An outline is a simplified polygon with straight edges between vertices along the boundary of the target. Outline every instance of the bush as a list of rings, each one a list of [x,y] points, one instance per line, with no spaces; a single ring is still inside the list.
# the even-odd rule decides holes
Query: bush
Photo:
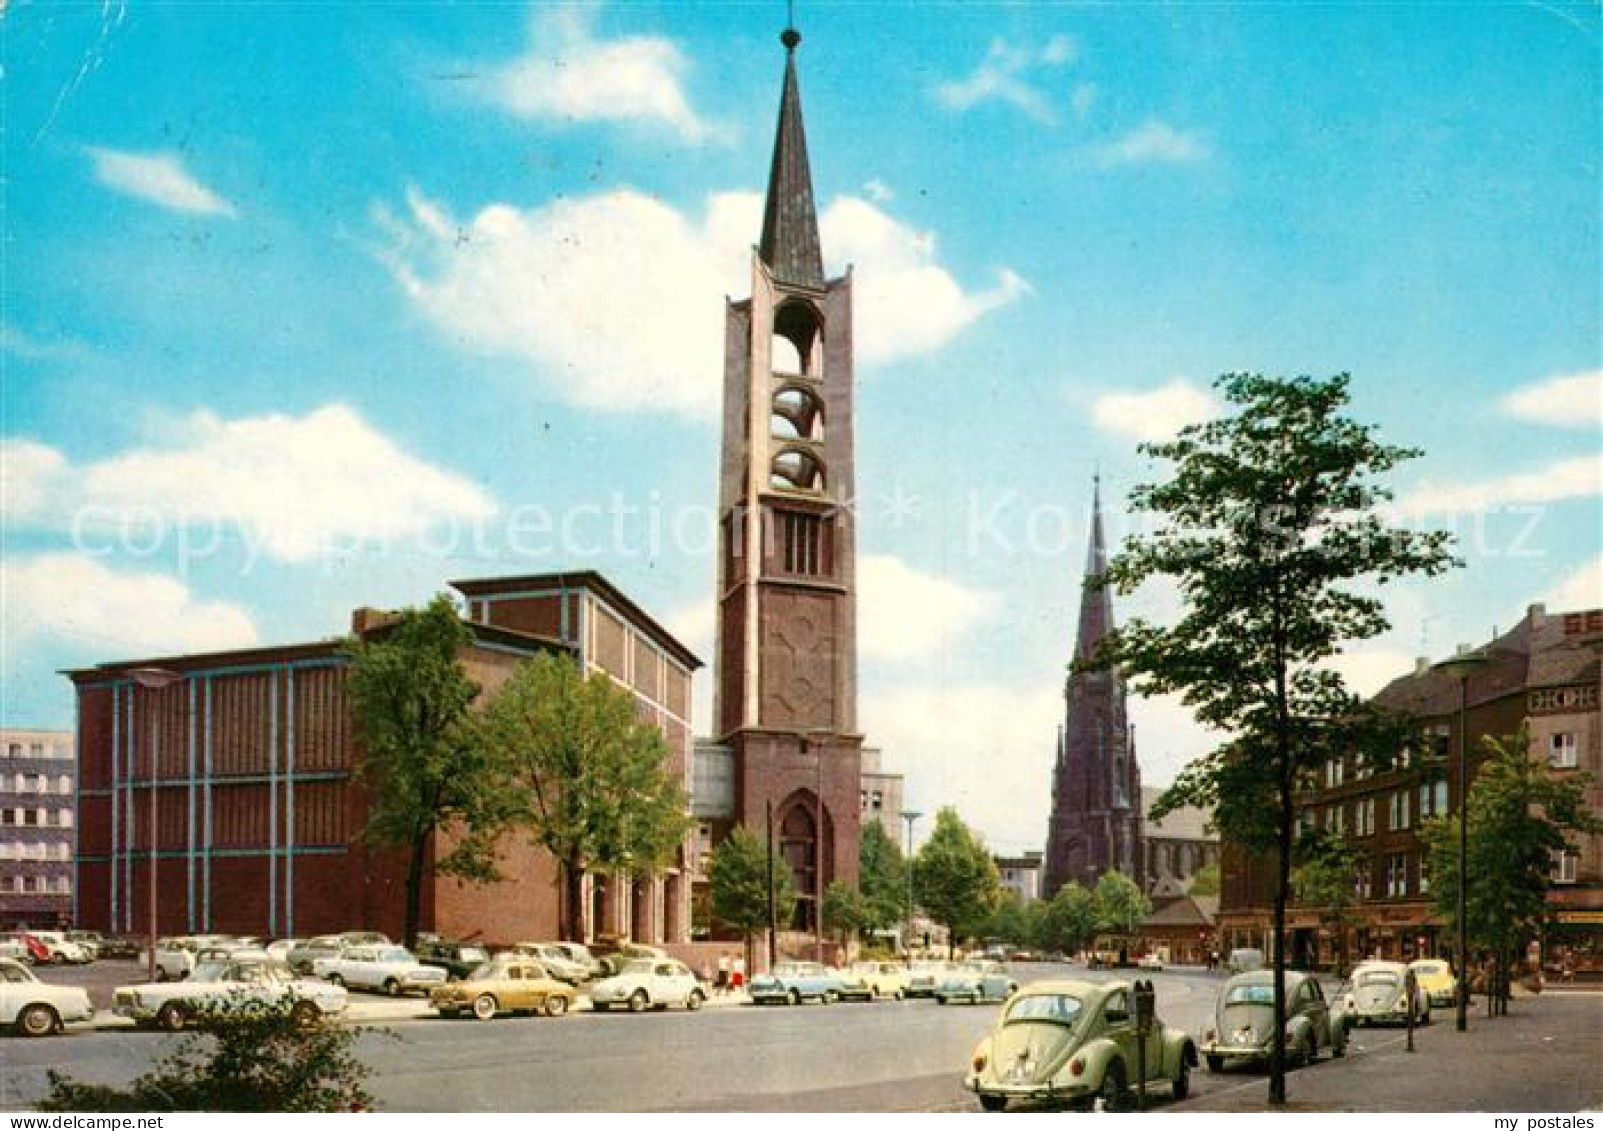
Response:
[[[320,1016],[307,1022],[292,1016],[293,1001],[287,997],[274,1003],[236,999],[197,1013],[196,1032],[185,1037],[177,1048],[125,1088],[79,1083],[52,1069],[49,1074],[51,1091],[38,1110],[50,1112],[168,1112],[201,1111],[313,1113],[372,1110],[373,1099],[361,1084],[369,1070],[353,1053],[359,1031]]]

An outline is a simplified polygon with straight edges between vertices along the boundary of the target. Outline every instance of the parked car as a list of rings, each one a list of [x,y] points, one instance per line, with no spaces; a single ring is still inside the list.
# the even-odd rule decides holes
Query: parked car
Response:
[[[1407,966],[1398,962],[1369,960],[1355,968],[1340,999],[1339,1011],[1346,1027],[1376,1024],[1406,1024],[1411,1010],[1416,1024],[1430,1024],[1430,1000],[1424,989],[1417,984],[1411,1003],[1406,988]]]
[[[457,980],[465,977],[479,966],[489,961],[491,956],[487,949],[479,944],[431,940],[419,942],[416,951],[417,960],[425,965],[438,967],[446,972],[447,980]]]
[[[187,977],[195,967],[197,955],[201,944],[192,938],[182,937],[158,938],[155,945],[154,977],[158,981],[181,980]]]
[[[908,967],[898,963],[868,960],[855,963],[841,974],[841,998],[846,999],[869,1000],[885,998],[901,1000],[906,996],[909,979]]]
[[[625,962],[617,973],[594,983],[590,989],[592,1009],[597,1012],[605,1012],[615,1006],[626,1007],[632,1012],[642,1012],[649,1008],[665,1008],[670,1005],[683,1005],[691,1011],[700,1009],[707,997],[697,978],[682,962],[669,958],[640,958]]]
[[[96,943],[99,959],[137,959],[141,953],[146,941],[142,937],[124,934],[114,934],[110,935],[101,935]],[[93,935],[97,932],[87,932]]]
[[[625,941],[610,940],[603,944],[598,942],[597,953],[603,976],[611,976],[619,971],[625,963],[638,959],[671,959],[671,955],[657,947]],[[599,949],[603,945],[610,947],[603,952]]]
[[[549,1016],[560,1016],[568,1012],[574,1002],[574,989],[567,984],[551,977],[538,961],[520,955],[503,955],[481,963],[459,980],[433,987],[429,992],[430,1003],[443,1018],[456,1018],[466,1011],[479,1020],[490,1020],[499,1013],[542,1012]]]
[[[445,984],[448,975],[442,968],[421,964],[405,947],[374,945],[370,946],[348,946],[339,956],[316,959],[311,967],[313,976],[341,985],[382,991],[391,996],[398,996],[411,991],[429,992],[436,986]]]
[[[1265,957],[1262,950],[1253,948],[1236,948],[1229,952],[1226,962],[1226,968],[1229,973],[1236,974],[1262,969],[1265,964]]]
[[[1018,983],[1005,969],[1001,963],[990,961],[972,961],[964,964],[953,971],[939,984],[934,995],[938,1003],[965,1002],[976,1004],[988,1001],[1004,1001],[1018,990]]]
[[[87,991],[80,987],[42,983],[23,962],[10,958],[0,958],[0,1024],[9,1026],[20,1036],[39,1037],[59,1032],[66,1023],[91,1020],[94,1010]]]
[[[933,997],[937,989],[955,967],[953,963],[943,961],[924,960],[913,962],[909,970],[906,996],[910,998],[925,997]]]
[[[1232,976],[1221,989],[1214,1006],[1214,1022],[1205,1035],[1201,1050],[1212,1073],[1222,1071],[1227,1060],[1266,1061],[1271,1057],[1274,1031],[1274,973],[1270,970],[1257,970]],[[1308,973],[1285,971],[1287,1058],[1297,1066],[1314,1062],[1325,1049],[1339,1057],[1345,1052],[1346,1031],[1339,1019],[1333,1017],[1318,980]]]
[[[1162,956],[1154,952],[1150,952],[1139,957],[1137,963],[1138,969],[1162,971],[1165,967]]]
[[[63,933],[68,942],[72,942],[87,950],[93,961],[105,956],[102,952],[103,937],[99,932],[84,930],[68,930]]]
[[[1133,992],[1127,981],[1096,983],[1064,980],[1032,983],[1009,1000],[990,1034],[974,1050],[964,1082],[986,1111],[1002,1111],[1012,1100],[1061,1098],[1089,1107],[1100,1096],[1108,1108],[1124,1107],[1139,1071],[1138,1040],[1133,1014]],[[1188,1034],[1155,1020],[1146,1039],[1146,1083],[1168,1082],[1177,1100],[1189,1094],[1190,1071],[1197,1063],[1197,1052]]]
[[[9,958],[29,964],[49,961],[49,949],[25,932],[12,932],[0,936],[0,957]]]
[[[144,1025],[153,1023],[168,1030],[180,1030],[206,1008],[218,1008],[232,1002],[270,1002],[290,998],[293,1017],[302,1022],[344,1011],[349,1000],[342,986],[296,976],[288,966],[263,957],[241,957],[197,966],[185,981],[150,983],[119,987],[114,992],[114,1012]]]
[[[270,942],[263,948],[273,960],[287,963],[290,954],[296,946],[300,945],[301,940],[293,939],[278,939]]]
[[[394,945],[386,935],[380,932],[364,930],[342,932],[337,937],[348,946],[385,946]]]
[[[1421,989],[1425,992],[1432,1006],[1451,1007],[1456,1001],[1456,979],[1451,966],[1446,960],[1435,958],[1415,960],[1408,965],[1414,972]]]
[[[555,943],[521,942],[511,947],[511,953],[533,958],[543,965],[550,976],[574,986],[590,978],[592,972],[590,964],[576,960],[570,953]]]
[[[824,1003],[834,1002],[841,997],[842,983],[839,974],[816,962],[780,962],[770,972],[753,977],[748,985],[748,993],[753,1004],[782,1003],[797,1005],[808,998]]]
[[[285,961],[297,973],[308,974],[312,972],[314,962],[321,959],[338,957],[348,946],[339,935],[322,935],[297,942],[289,951]]]
[[[592,980],[605,976],[606,969],[599,959],[583,943],[567,942],[558,942],[553,944],[573,961],[586,968],[586,980]]]
[[[95,959],[90,949],[78,943],[69,940],[64,932],[44,930],[30,931],[31,936],[45,947],[49,954],[47,961],[53,963],[87,964]]]

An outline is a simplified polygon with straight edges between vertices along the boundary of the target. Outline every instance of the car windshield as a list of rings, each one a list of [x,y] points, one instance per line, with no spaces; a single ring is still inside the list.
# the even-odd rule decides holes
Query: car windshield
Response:
[[[191,973],[187,980],[191,982],[216,982],[224,979],[229,969],[228,963],[221,961],[209,961],[200,963]]]
[[[1396,984],[1398,980],[1396,974],[1390,971],[1373,971],[1359,975],[1356,980],[1356,984],[1360,986],[1391,986]]]
[[[1004,1023],[1035,1021],[1051,1022],[1073,1026],[1083,1011],[1081,999],[1065,994],[1029,994],[1016,999],[1005,1015]]]
[[[481,947],[473,946],[467,946],[459,948],[458,955],[459,960],[473,962],[483,962],[488,960],[489,956],[488,951]]]
[[[1445,973],[1446,969],[1445,963],[1439,962],[1420,962],[1414,964],[1414,968],[1419,974],[1432,976]]]
[[[499,961],[492,960],[483,962],[476,966],[465,976],[464,981],[475,982],[501,979],[505,977],[506,963]]]
[[[636,959],[624,963],[620,972],[625,974],[636,975],[648,975],[653,972],[655,964],[652,959]]]
[[[1274,988],[1272,984],[1241,984],[1228,988],[1224,1004],[1257,1004],[1272,1005],[1274,998]]]
[[[411,962],[414,958],[403,948],[396,947],[379,950],[376,955],[374,960],[384,962]]]

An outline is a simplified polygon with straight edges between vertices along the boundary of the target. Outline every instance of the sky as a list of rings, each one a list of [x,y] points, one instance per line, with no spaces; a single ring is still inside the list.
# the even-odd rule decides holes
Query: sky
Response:
[[[0,286],[0,723],[70,728],[73,697],[58,670],[118,659],[330,637],[346,630],[352,607],[419,604],[456,577],[597,568],[710,660],[723,300],[747,295],[783,70],[782,3],[29,4],[0,12],[4,257]],[[1596,5],[801,4],[797,62],[827,270],[855,272],[861,725],[922,812],[951,803],[1001,852],[1042,846],[1096,472],[1112,541],[1141,527],[1123,500],[1162,472],[1135,448],[1217,412],[1219,373],[1352,374],[1352,415],[1425,454],[1394,473],[1399,520],[1459,532],[1463,569],[1385,593],[1393,629],[1340,661],[1359,691],[1513,624],[1534,601],[1565,609],[1603,606],[1603,325],[1600,321],[1600,15]],[[1170,700],[1132,703],[1144,779],[1160,784],[1215,741]],[[1173,616],[1175,596],[1154,586],[1118,604],[1119,615]],[[711,669],[702,671],[696,719],[710,719]]]

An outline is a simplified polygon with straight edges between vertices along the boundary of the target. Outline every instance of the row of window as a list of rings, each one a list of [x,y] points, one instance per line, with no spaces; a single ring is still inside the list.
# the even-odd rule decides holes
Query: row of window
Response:
[[[43,759],[58,759],[71,760],[73,756],[73,749],[70,743],[31,742],[26,744],[19,742],[7,742],[6,753],[9,758],[16,759],[26,758]]]
[[[1445,777],[1437,775],[1417,785],[1417,789],[1404,788],[1382,795],[1387,811],[1387,829],[1392,831],[1410,829],[1414,823],[1435,816],[1446,815],[1448,811],[1447,783]],[[1358,799],[1350,805],[1353,821],[1351,832],[1355,836],[1368,836],[1377,833],[1376,815],[1377,797]],[[1318,819],[1319,826],[1327,831],[1340,834],[1347,832],[1348,804],[1338,803],[1323,808]],[[1305,810],[1302,823],[1305,830],[1311,829],[1315,821],[1312,811]]]
[[[57,827],[68,828],[73,826],[73,810],[69,808],[0,808],[0,826],[23,827]]]
[[[27,843],[16,841],[0,841],[0,860],[70,861],[72,857],[72,847],[65,842],[49,843]]]
[[[1574,768],[1578,766],[1579,736],[1577,732],[1556,732],[1549,736],[1547,755],[1549,765],[1554,768]],[[1340,787],[1347,779],[1347,761],[1344,756],[1326,760],[1320,777],[1326,789]],[[1438,762],[1444,760],[1449,750],[1449,729],[1445,726],[1439,726],[1426,733],[1425,739],[1431,750],[1431,759]],[[1352,781],[1364,780],[1373,775],[1373,770],[1362,755],[1356,755],[1353,761]],[[1405,746],[1397,757],[1396,769],[1406,769],[1415,763],[1415,751]]]
[[[1430,891],[1430,874],[1423,854],[1392,853],[1386,856],[1383,863],[1381,895],[1386,898],[1398,898],[1414,895],[1428,895]],[[1572,884],[1577,881],[1578,859],[1574,854],[1555,852],[1552,858],[1551,877],[1554,883]],[[1374,871],[1366,862],[1360,865],[1354,878],[1354,893],[1361,900],[1375,898]]]
[[[0,894],[11,893],[70,894],[72,890],[72,879],[67,876],[18,876],[0,875]]]
[[[71,795],[73,791],[73,783],[70,775],[63,774],[53,777],[43,773],[18,773],[11,777],[0,773],[0,791],[11,783],[13,793],[27,793]]]

